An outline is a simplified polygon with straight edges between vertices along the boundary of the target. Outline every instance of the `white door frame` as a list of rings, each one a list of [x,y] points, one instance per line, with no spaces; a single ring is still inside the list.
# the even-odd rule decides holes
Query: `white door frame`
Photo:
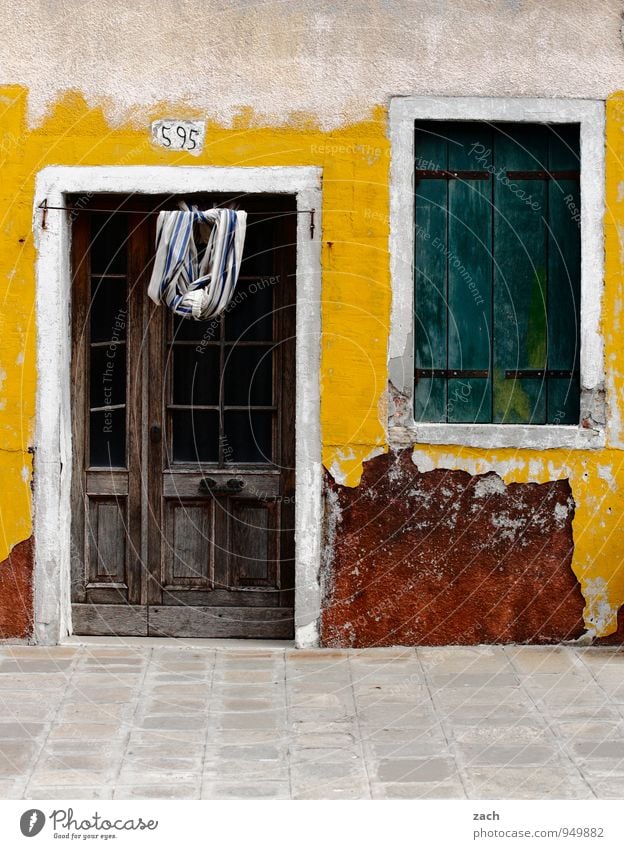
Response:
[[[148,166],[117,167],[49,166],[37,174],[33,223],[37,250],[36,277],[37,382],[34,476],[35,600],[34,639],[41,644],[57,644],[72,634],[70,586],[72,457],[70,363],[71,349],[71,273],[70,258],[71,220],[68,212],[50,209],[44,219],[39,205],[45,200],[49,207],[65,207],[68,195],[83,195],[86,201],[94,194],[109,193],[149,195],[158,194],[182,195],[196,192],[279,193],[296,195],[297,210],[316,209],[313,235],[308,214],[297,215],[296,420],[295,566],[295,637],[298,647],[317,646],[320,605],[319,574],[321,534],[321,489],[322,483],[320,415],[321,186],[322,170],[315,167],[182,167]]]

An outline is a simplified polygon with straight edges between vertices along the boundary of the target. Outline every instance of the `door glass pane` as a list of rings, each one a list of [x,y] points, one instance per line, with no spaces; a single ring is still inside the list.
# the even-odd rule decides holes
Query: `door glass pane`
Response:
[[[240,462],[267,463],[272,462],[272,420],[273,416],[272,412],[244,411],[239,412],[225,411],[224,416],[224,433],[223,440],[224,446],[228,453],[224,452],[227,462],[234,463]]]
[[[90,466],[124,468],[126,464],[125,454],[126,450],[126,413],[125,409],[99,411],[90,413]]]
[[[172,331],[173,341],[192,341],[197,342],[198,347],[202,348],[213,342],[218,342],[220,338],[220,331],[221,321],[219,317],[212,318],[206,321],[197,321],[189,319],[184,319],[178,316],[173,316]]]
[[[267,347],[245,346],[238,346],[226,347],[225,354],[224,387],[224,399],[226,405],[246,406],[251,405],[272,405],[272,349]]]
[[[90,390],[90,404],[91,408],[125,404],[126,400],[126,351],[125,344],[113,343],[107,346],[91,347]]]
[[[199,349],[193,346],[174,346],[173,355],[173,403],[187,405],[218,405],[219,399],[219,348],[212,346]]]
[[[247,224],[243,257],[240,272],[244,276],[252,275],[257,276],[270,275],[274,264],[275,230],[275,219],[270,218],[264,219],[253,216],[248,219]]]
[[[275,274],[263,277],[260,276],[251,280],[239,280],[236,292],[229,306],[225,316],[225,338],[229,341],[270,341],[273,337],[273,291],[278,278]]]
[[[218,412],[214,411],[184,410],[175,410],[170,413],[172,431],[173,462],[217,462],[219,458],[219,435]]]
[[[90,320],[91,338],[92,342],[126,339],[127,311],[127,282],[125,278],[94,278],[91,282],[91,297]]]
[[[115,274],[125,274],[127,269],[127,240],[128,234],[127,217],[120,214],[93,214],[91,220],[91,271],[92,275]]]

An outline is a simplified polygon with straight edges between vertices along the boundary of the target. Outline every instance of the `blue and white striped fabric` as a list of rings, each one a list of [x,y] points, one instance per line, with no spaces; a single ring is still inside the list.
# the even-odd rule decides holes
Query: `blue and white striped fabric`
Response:
[[[158,304],[164,301],[173,312],[187,319],[206,320],[223,312],[234,294],[242,257],[246,227],[247,212],[220,208],[201,211],[194,207],[190,210],[159,212],[157,225],[155,262],[148,290],[149,297]],[[206,251],[199,262],[194,230],[199,225],[201,242],[207,242]]]

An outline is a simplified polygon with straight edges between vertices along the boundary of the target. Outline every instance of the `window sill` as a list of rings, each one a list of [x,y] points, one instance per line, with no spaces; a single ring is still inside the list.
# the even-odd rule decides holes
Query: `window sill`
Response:
[[[491,448],[544,449],[565,448],[580,450],[604,448],[605,444],[605,433],[603,428],[583,428],[572,425],[528,425],[413,423],[409,426],[389,427],[389,442],[392,447],[403,447],[414,444],[455,445],[479,448]]]

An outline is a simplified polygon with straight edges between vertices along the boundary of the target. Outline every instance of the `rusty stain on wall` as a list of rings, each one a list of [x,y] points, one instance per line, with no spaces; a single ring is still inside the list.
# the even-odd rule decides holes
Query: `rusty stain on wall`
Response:
[[[583,614],[584,600],[572,568],[574,501],[567,479],[538,484],[506,484],[495,472],[479,475],[440,469],[421,473],[413,462],[410,449],[374,458],[366,463],[359,488],[343,487],[326,476],[328,534],[324,562],[324,596],[321,633],[324,646],[433,645],[495,643],[549,643],[578,638],[584,633]]]
[[[0,639],[15,638],[27,638],[31,636],[33,624],[32,598],[33,590],[32,582],[33,568],[33,542],[32,537],[15,546],[7,559],[0,563]]]

